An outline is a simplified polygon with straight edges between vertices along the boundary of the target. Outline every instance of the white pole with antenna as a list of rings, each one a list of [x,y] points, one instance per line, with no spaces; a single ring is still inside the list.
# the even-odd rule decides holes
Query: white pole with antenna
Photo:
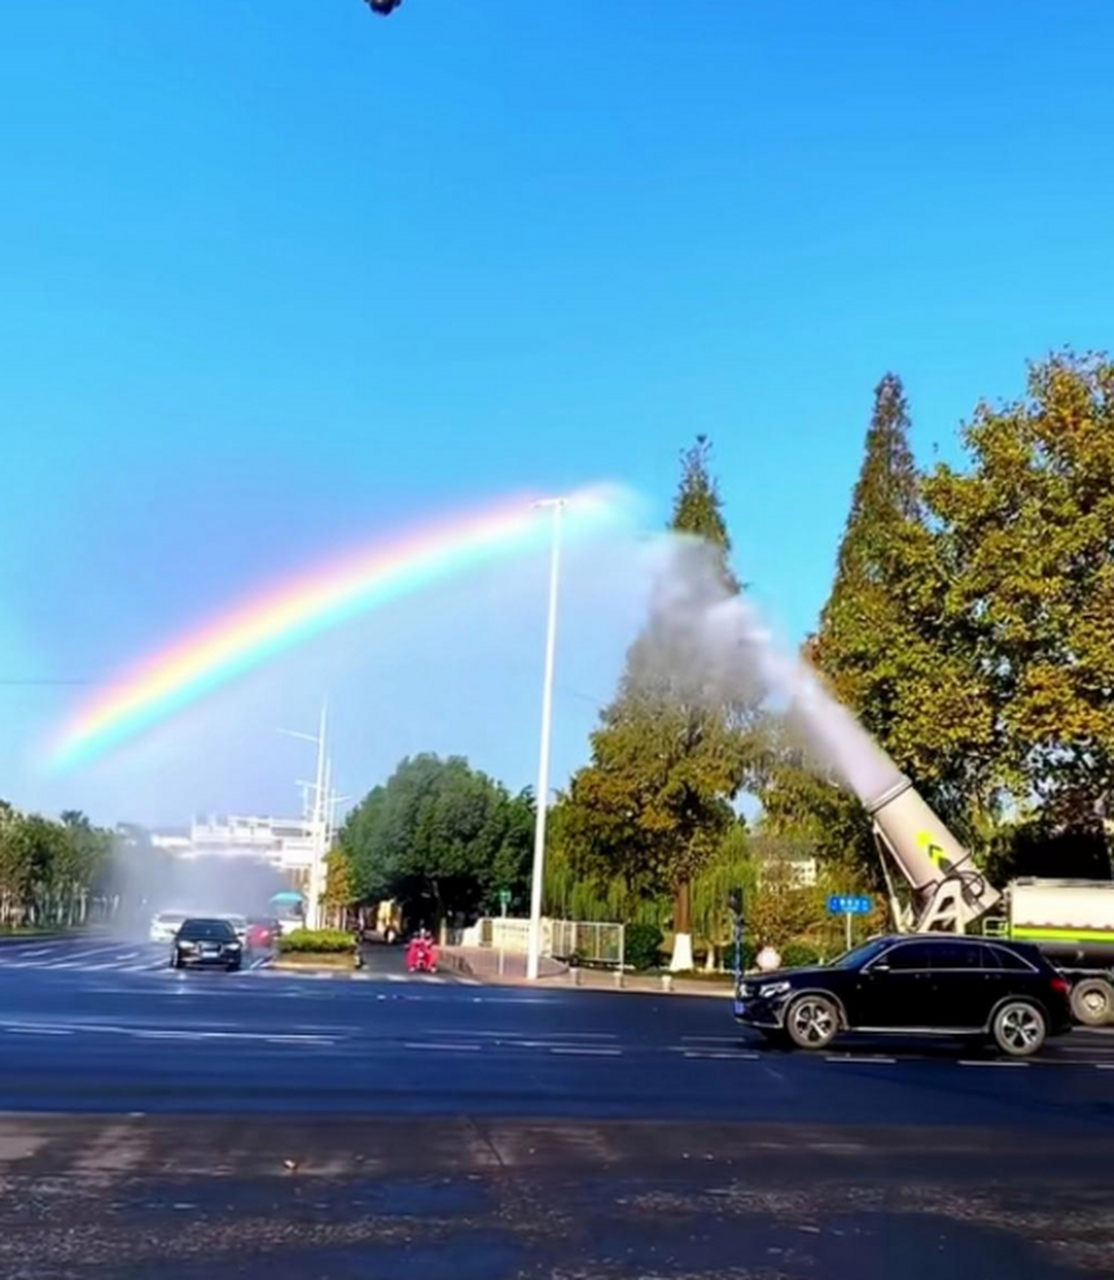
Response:
[[[562,520],[566,499],[556,498],[539,501],[535,506],[553,510],[553,526],[541,725],[541,735],[536,803],[535,841],[533,858],[526,976],[528,980],[538,980],[541,943],[541,915],[544,874],[546,824],[549,788],[550,748],[560,566],[560,553]]]
[[[311,857],[308,880],[306,910],[306,927],[319,928],[319,920],[324,858],[327,852],[326,839],[327,812],[326,787],[327,753],[327,707],[324,701],[320,712],[319,731],[316,735],[284,729],[278,731],[290,736],[313,743],[317,749],[317,764],[314,784],[298,783],[307,791],[312,792],[313,798],[309,814]]]

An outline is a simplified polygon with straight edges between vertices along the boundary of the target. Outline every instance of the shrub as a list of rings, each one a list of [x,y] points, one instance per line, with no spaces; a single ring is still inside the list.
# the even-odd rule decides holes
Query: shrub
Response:
[[[821,959],[819,949],[812,943],[801,939],[787,943],[782,952],[782,964],[788,968],[812,966],[818,964]]]
[[[280,951],[285,953],[332,954],[351,952],[355,944],[352,935],[342,930],[328,929],[317,930],[297,929],[280,939]]]
[[[658,966],[664,938],[661,928],[657,924],[643,923],[634,923],[626,926],[624,941],[624,963],[635,970],[644,970]]]

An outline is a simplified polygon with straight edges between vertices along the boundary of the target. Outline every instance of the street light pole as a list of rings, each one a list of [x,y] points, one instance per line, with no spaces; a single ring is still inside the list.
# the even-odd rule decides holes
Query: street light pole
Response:
[[[538,502],[536,506],[550,508],[553,513],[553,529],[549,588],[545,664],[543,688],[538,780],[536,795],[536,817],[526,975],[529,980],[538,979],[541,942],[541,916],[544,870],[546,827],[549,781],[550,747],[560,565],[561,530],[565,499],[558,498]]]

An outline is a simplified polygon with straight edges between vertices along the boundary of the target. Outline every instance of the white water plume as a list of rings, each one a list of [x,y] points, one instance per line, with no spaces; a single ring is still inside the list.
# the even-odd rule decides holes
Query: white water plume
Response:
[[[689,687],[697,687],[720,703],[737,700],[778,712],[808,762],[819,772],[831,772],[867,805],[901,780],[899,769],[847,709],[826,690],[820,677],[801,656],[787,652],[777,644],[757,609],[743,595],[730,592],[724,583],[713,550],[697,540],[672,536],[665,539],[651,600],[651,621],[644,640],[653,660],[677,672]]]

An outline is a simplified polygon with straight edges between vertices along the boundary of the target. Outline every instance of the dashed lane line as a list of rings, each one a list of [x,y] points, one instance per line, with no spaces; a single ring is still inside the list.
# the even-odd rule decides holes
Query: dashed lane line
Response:
[[[549,1048],[549,1053],[553,1055],[572,1056],[615,1057],[622,1056],[623,1051],[618,1048],[614,1048],[591,1046],[554,1046]]]
[[[713,1061],[758,1061],[761,1055],[756,1053],[740,1052],[725,1050],[705,1050],[683,1049],[683,1054],[686,1060]]]
[[[840,1064],[887,1065],[896,1065],[897,1058],[875,1055],[857,1055],[845,1054],[843,1055],[827,1055],[824,1060],[829,1063]]]
[[[479,1052],[484,1046],[479,1044],[423,1042],[403,1042],[402,1047],[408,1049],[433,1051],[438,1052]]]
[[[993,1059],[977,1060],[959,1059],[957,1065],[964,1067],[972,1067],[977,1068],[984,1067],[1007,1068],[1027,1068],[1031,1066],[1031,1062],[1006,1059]]]

